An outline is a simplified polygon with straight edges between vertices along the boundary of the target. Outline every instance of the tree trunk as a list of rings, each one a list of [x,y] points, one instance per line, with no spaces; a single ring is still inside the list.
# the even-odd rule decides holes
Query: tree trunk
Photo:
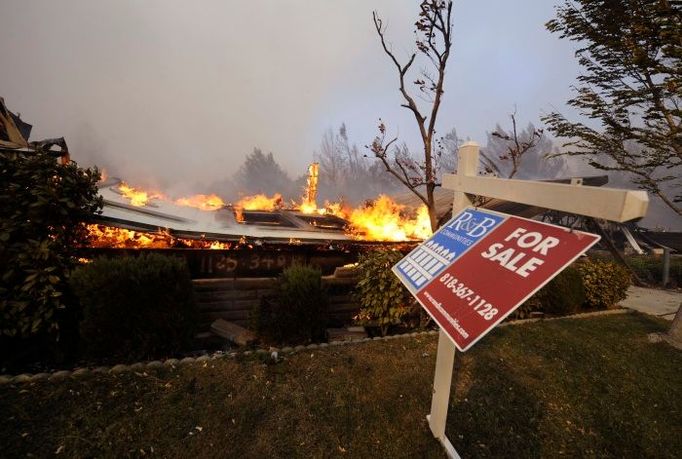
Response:
[[[427,184],[427,198],[428,204],[427,204],[432,232],[435,232],[438,228],[438,218],[434,194],[435,186],[431,185],[432,184]]]
[[[682,302],[674,318],[670,329],[665,340],[679,348],[682,348]]]

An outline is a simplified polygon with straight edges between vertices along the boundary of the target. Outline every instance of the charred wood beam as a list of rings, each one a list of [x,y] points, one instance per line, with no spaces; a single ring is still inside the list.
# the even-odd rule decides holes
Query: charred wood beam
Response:
[[[61,158],[61,164],[67,164],[70,160],[70,154],[65,139],[62,137],[58,138],[46,139],[43,140],[30,142],[29,145],[37,151],[42,152],[53,154],[58,154],[57,157]],[[58,147],[61,149],[58,151],[52,150],[52,147]]]

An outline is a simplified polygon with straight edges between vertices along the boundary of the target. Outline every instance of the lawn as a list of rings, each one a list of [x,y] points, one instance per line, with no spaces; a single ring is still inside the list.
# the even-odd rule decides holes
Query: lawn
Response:
[[[0,456],[15,457],[60,455],[66,457],[104,456],[225,457],[442,457],[442,450],[430,433],[424,417],[429,409],[437,338],[431,335],[312,350],[287,356],[277,363],[267,363],[257,357],[217,360],[138,373],[94,375],[55,383],[48,381],[0,386]],[[682,353],[662,343],[649,344],[646,333],[665,330],[669,323],[635,313],[626,315],[551,321],[497,329],[466,354],[457,354],[453,396],[448,423],[448,436],[463,457],[505,456],[526,457],[560,456],[679,457],[682,446]]]

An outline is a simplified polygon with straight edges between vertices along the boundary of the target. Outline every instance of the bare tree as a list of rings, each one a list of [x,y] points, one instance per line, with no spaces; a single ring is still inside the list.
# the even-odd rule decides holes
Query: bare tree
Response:
[[[423,0],[420,4],[420,13],[415,25],[416,44],[417,50],[402,64],[386,40],[384,23],[375,10],[373,14],[373,21],[383,49],[395,67],[399,81],[399,91],[403,99],[401,106],[412,112],[416,121],[423,145],[423,161],[414,159],[411,155],[399,152],[392,161],[389,155],[398,138],[387,139],[386,127],[382,121],[379,125],[380,134],[373,140],[370,148],[376,157],[381,160],[386,170],[416,195],[428,208],[433,231],[437,228],[438,222],[435,205],[434,190],[439,186],[436,155],[434,151],[434,137],[437,118],[442,99],[446,67],[452,45],[452,1],[434,0]],[[408,74],[412,68],[418,53],[426,59],[427,66],[419,71],[417,78],[412,81]],[[410,83],[417,87],[416,94],[407,88]],[[417,96],[424,103],[421,108],[416,100]]]
[[[488,134],[488,141],[486,147],[481,152],[481,163],[486,170],[500,177],[511,178],[530,178],[534,179],[545,178],[554,178],[564,167],[565,159],[560,156],[552,155],[553,144],[551,140],[545,136],[543,130],[535,128],[530,122],[525,129],[519,130],[515,112],[510,115],[512,125],[511,130],[506,130],[498,124],[494,130]]]

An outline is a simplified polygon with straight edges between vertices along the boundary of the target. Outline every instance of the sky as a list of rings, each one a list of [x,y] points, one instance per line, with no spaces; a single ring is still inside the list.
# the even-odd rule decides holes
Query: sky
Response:
[[[264,1],[100,1],[0,0],[0,54],[3,63],[0,75],[0,92],[9,107],[34,125],[33,139],[65,135],[77,160],[101,162],[133,180],[156,176],[160,181],[211,180],[230,175],[255,146],[271,152],[293,176],[302,173],[326,130],[346,122],[351,139],[362,146],[372,140],[380,116],[406,142],[417,145],[417,133],[409,113],[400,106],[396,73],[382,51],[372,24],[372,11],[377,9],[387,23],[387,35],[399,57],[406,58],[413,47],[417,1],[320,0]],[[461,136],[484,142],[485,133],[517,107],[520,119],[537,122],[541,112],[563,104],[577,70],[570,45],[551,36],[542,25],[553,16],[553,3],[543,0],[489,1],[484,2],[460,1],[454,5],[454,51],[449,64],[439,132],[456,127]]]
[[[407,59],[414,45],[413,25],[418,11],[418,1],[375,0],[205,0],[194,2],[171,0],[62,0],[0,0],[0,94],[10,109],[34,126],[32,139],[65,136],[74,159],[83,165],[96,164],[133,183],[184,192],[230,177],[255,146],[271,153],[293,178],[304,173],[326,130],[346,123],[351,142],[364,146],[374,137],[379,117],[385,121],[389,130],[417,151],[419,145],[415,122],[400,104],[396,72],[382,50],[372,23],[372,11],[377,9],[387,25],[386,35],[399,59]],[[543,25],[554,16],[555,0],[471,0],[454,2],[454,51],[450,59],[437,131],[444,133],[455,127],[460,137],[485,144],[486,135],[497,123],[508,126],[508,115],[516,109],[519,122],[540,125],[539,117],[553,109],[572,115],[566,104],[579,69],[573,55],[575,45],[550,34]]]

